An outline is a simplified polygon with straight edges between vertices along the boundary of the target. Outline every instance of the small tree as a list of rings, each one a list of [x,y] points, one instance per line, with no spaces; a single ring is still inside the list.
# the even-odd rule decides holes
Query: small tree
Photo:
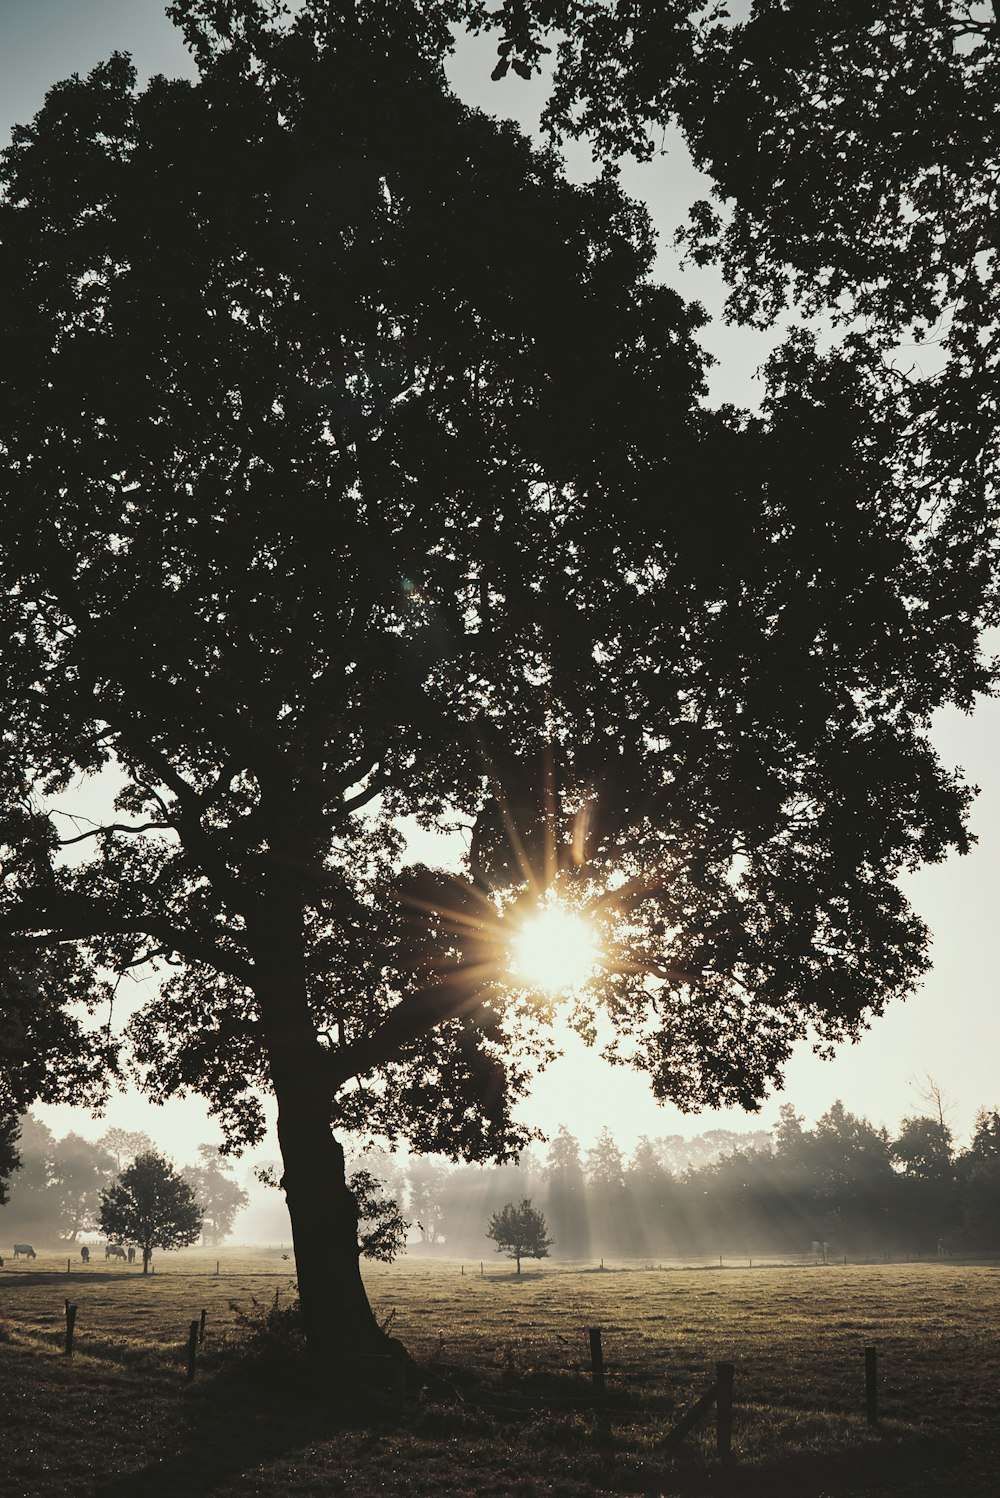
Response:
[[[496,1242],[496,1251],[516,1260],[517,1274],[521,1274],[521,1258],[539,1258],[548,1257],[548,1248],[555,1240],[547,1236],[547,1225],[544,1215],[532,1207],[529,1199],[524,1198],[519,1205],[508,1203],[491,1217],[486,1236]]]
[[[153,1247],[167,1250],[192,1244],[201,1232],[201,1212],[191,1188],[162,1156],[151,1151],[137,1157],[108,1190],[102,1193],[99,1220],[100,1227],[110,1238],[134,1240],[142,1251],[143,1273],[147,1274]]]

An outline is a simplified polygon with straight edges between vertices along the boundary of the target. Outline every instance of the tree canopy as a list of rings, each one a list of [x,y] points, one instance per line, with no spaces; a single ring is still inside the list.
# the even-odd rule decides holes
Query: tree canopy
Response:
[[[647,161],[663,151],[668,129],[675,126],[711,186],[711,198],[696,204],[678,236],[695,262],[719,264],[729,288],[728,315],[738,321],[767,326],[787,307],[837,320],[881,377],[881,401],[898,403],[907,440],[900,460],[920,465],[924,501],[950,489],[952,525],[942,516],[942,565],[954,560],[977,530],[996,527],[997,356],[1000,304],[996,294],[998,145],[997,106],[1000,29],[994,7],[973,1],[855,0],[754,0],[729,8],[702,0],[598,0],[505,0],[498,6],[470,0],[463,8],[473,25],[499,34],[498,82],[511,66],[527,77],[553,63],[551,93],[543,118],[554,138],[586,137],[603,160],[617,164],[627,152]]]
[[[455,100],[444,83],[448,6],[308,3],[283,23],[265,5],[182,0],[171,8],[199,62],[197,84],[155,78],[141,91],[124,55],[54,87],[33,123],[18,128],[2,165],[0,363],[0,615],[4,629],[1,943],[44,1046],[67,1051],[87,1078],[114,1064],[111,1035],[74,1027],[73,1007],[108,1003],[100,975],[159,963],[165,982],[128,1026],[129,1063],[157,1094],[200,1090],[235,1146],[260,1137],[262,1090],[274,1090],[305,1322],[333,1346],[336,1316],[374,1336],[357,1273],[357,1210],[330,1122],[470,1158],[507,1155],[526,1141],[510,1110],[546,1050],[552,1002],[512,982],[504,958],[517,915],[547,885],[589,910],[604,933],[606,973],[576,1005],[581,1030],[606,1003],[624,1056],[680,1107],[758,1102],[804,1035],[826,1049],[913,986],[926,965],[926,933],[897,887],[898,872],[966,846],[967,788],[938,762],[926,726],[942,702],[968,706],[988,679],[976,651],[989,537],[972,529],[952,556],[961,500],[932,508],[898,459],[902,414],[875,406],[879,381],[865,361],[793,341],[773,361],[761,416],[705,408],[699,310],[650,280],[654,236],[609,172],[584,189],[568,184],[554,155]],[[465,829],[469,858],[461,874],[402,865],[401,819]],[[70,786],[108,767],[121,777],[113,811],[81,832],[63,814]]]

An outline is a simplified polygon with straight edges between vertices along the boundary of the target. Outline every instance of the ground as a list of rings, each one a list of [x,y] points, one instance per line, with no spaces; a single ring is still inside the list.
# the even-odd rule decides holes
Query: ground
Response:
[[[293,1298],[292,1266],[279,1249],[161,1254],[155,1276],[101,1261],[87,1269],[52,1255],[0,1271],[0,1368],[4,1386],[2,1498],[324,1498],[331,1494],[502,1495],[718,1495],[722,1498],[938,1498],[993,1498],[1000,1461],[998,1420],[1000,1264],[962,1262],[850,1264],[713,1262],[577,1265],[546,1262],[517,1276],[504,1260],[466,1263],[412,1259],[366,1271],[374,1309],[431,1373],[430,1385],[396,1407],[389,1392],[355,1409],[290,1377],[278,1362],[255,1375],[223,1363],[222,1350],[248,1312]],[[718,1360],[736,1364],[733,1462],[717,1459],[712,1413],[671,1458],[659,1444],[677,1418],[712,1382]],[[601,1326],[608,1385],[603,1410],[593,1400],[587,1330]],[[878,1348],[880,1424],[870,1430],[865,1418],[864,1348]],[[206,1311],[206,1336],[193,1383],[186,1380],[189,1324]],[[66,1298],[78,1307],[73,1358],[64,1354]]]

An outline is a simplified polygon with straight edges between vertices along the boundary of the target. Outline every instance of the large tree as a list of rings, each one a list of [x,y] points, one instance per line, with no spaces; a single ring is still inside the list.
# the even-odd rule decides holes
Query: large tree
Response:
[[[261,3],[173,5],[200,67],[197,84],[155,79],[141,92],[124,56],[53,88],[35,122],[17,130],[3,167],[0,556],[5,663],[2,948],[42,1006],[99,1002],[98,974],[158,962],[166,981],[128,1026],[133,1066],[157,1094],[198,1088],[236,1146],[261,1135],[260,1093],[273,1091],[305,1325],[314,1349],[376,1346],[380,1337],[358,1270],[357,1209],[334,1128],[367,1130],[468,1159],[510,1155],[526,1139],[511,1117],[555,1004],[507,975],[508,932],[545,887],[590,910],[605,939],[605,974],[578,996],[573,1020],[586,1035],[606,1002],[618,1050],[682,1107],[759,1101],[803,1035],[826,1050],[915,983],[926,965],[926,934],[897,887],[899,871],[965,846],[966,789],[938,763],[925,728],[941,702],[969,704],[988,679],[975,654],[985,536],[941,587],[934,528],[896,457],[895,412],[872,410],[874,383],[861,362],[794,345],[773,366],[762,417],[704,410],[698,311],[648,280],[654,245],[645,215],[605,176],[586,189],[568,186],[554,157],[458,102],[444,85],[449,5],[309,1],[284,25]],[[401,865],[400,819],[466,829],[469,858],[460,875]],[[114,808],[81,831],[63,815],[70,785],[105,768],[120,777]]]

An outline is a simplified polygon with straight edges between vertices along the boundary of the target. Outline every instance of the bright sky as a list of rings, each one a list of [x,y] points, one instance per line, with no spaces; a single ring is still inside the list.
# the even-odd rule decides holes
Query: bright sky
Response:
[[[997,1073],[997,963],[992,944],[1000,870],[1000,705],[988,701],[971,718],[949,713],[935,725],[935,738],[946,764],[963,766],[970,780],[983,788],[972,819],[979,842],[970,857],[927,870],[908,883],[908,893],[934,935],[934,969],[918,996],[886,1013],[861,1042],[824,1064],[803,1047],[788,1070],[786,1090],[753,1118],[735,1110],[689,1117],[656,1105],[639,1077],[610,1067],[574,1040],[563,1059],[538,1081],[523,1116],[549,1133],[563,1123],[587,1145],[607,1123],[623,1145],[630,1146],[640,1134],[693,1133],[720,1126],[741,1129],[771,1124],[781,1101],[791,1101],[811,1122],[840,1097],[848,1108],[889,1126],[921,1107],[916,1090],[930,1074],[954,1105],[949,1119],[960,1138],[969,1135],[977,1106],[1000,1106],[1000,1077]],[[189,59],[159,0],[0,0],[0,137],[5,143],[11,123],[30,121],[49,85],[75,71],[84,74],[115,49],[130,52],[141,75],[191,73]],[[159,1109],[137,1096],[117,1098],[103,1123],[70,1108],[38,1109],[55,1131],[97,1136],[109,1123],[144,1129],[176,1160],[193,1157],[197,1143],[217,1137],[197,1100],[174,1101]],[[668,243],[690,197],[705,195],[690,164],[676,151],[646,167],[626,169],[623,180],[630,191],[645,197]],[[509,113],[529,127],[538,115],[539,89],[510,76],[500,86],[489,83],[493,44],[466,49],[451,70],[453,85],[469,101]],[[704,340],[720,362],[712,377],[712,397],[747,405],[755,402],[754,372],[769,346],[756,335],[715,324]],[[720,305],[720,283],[712,271],[679,278],[668,254],[663,254],[658,273],[710,308]],[[578,150],[569,164],[574,175],[588,175],[587,156]],[[274,1157],[273,1141],[260,1154]]]

